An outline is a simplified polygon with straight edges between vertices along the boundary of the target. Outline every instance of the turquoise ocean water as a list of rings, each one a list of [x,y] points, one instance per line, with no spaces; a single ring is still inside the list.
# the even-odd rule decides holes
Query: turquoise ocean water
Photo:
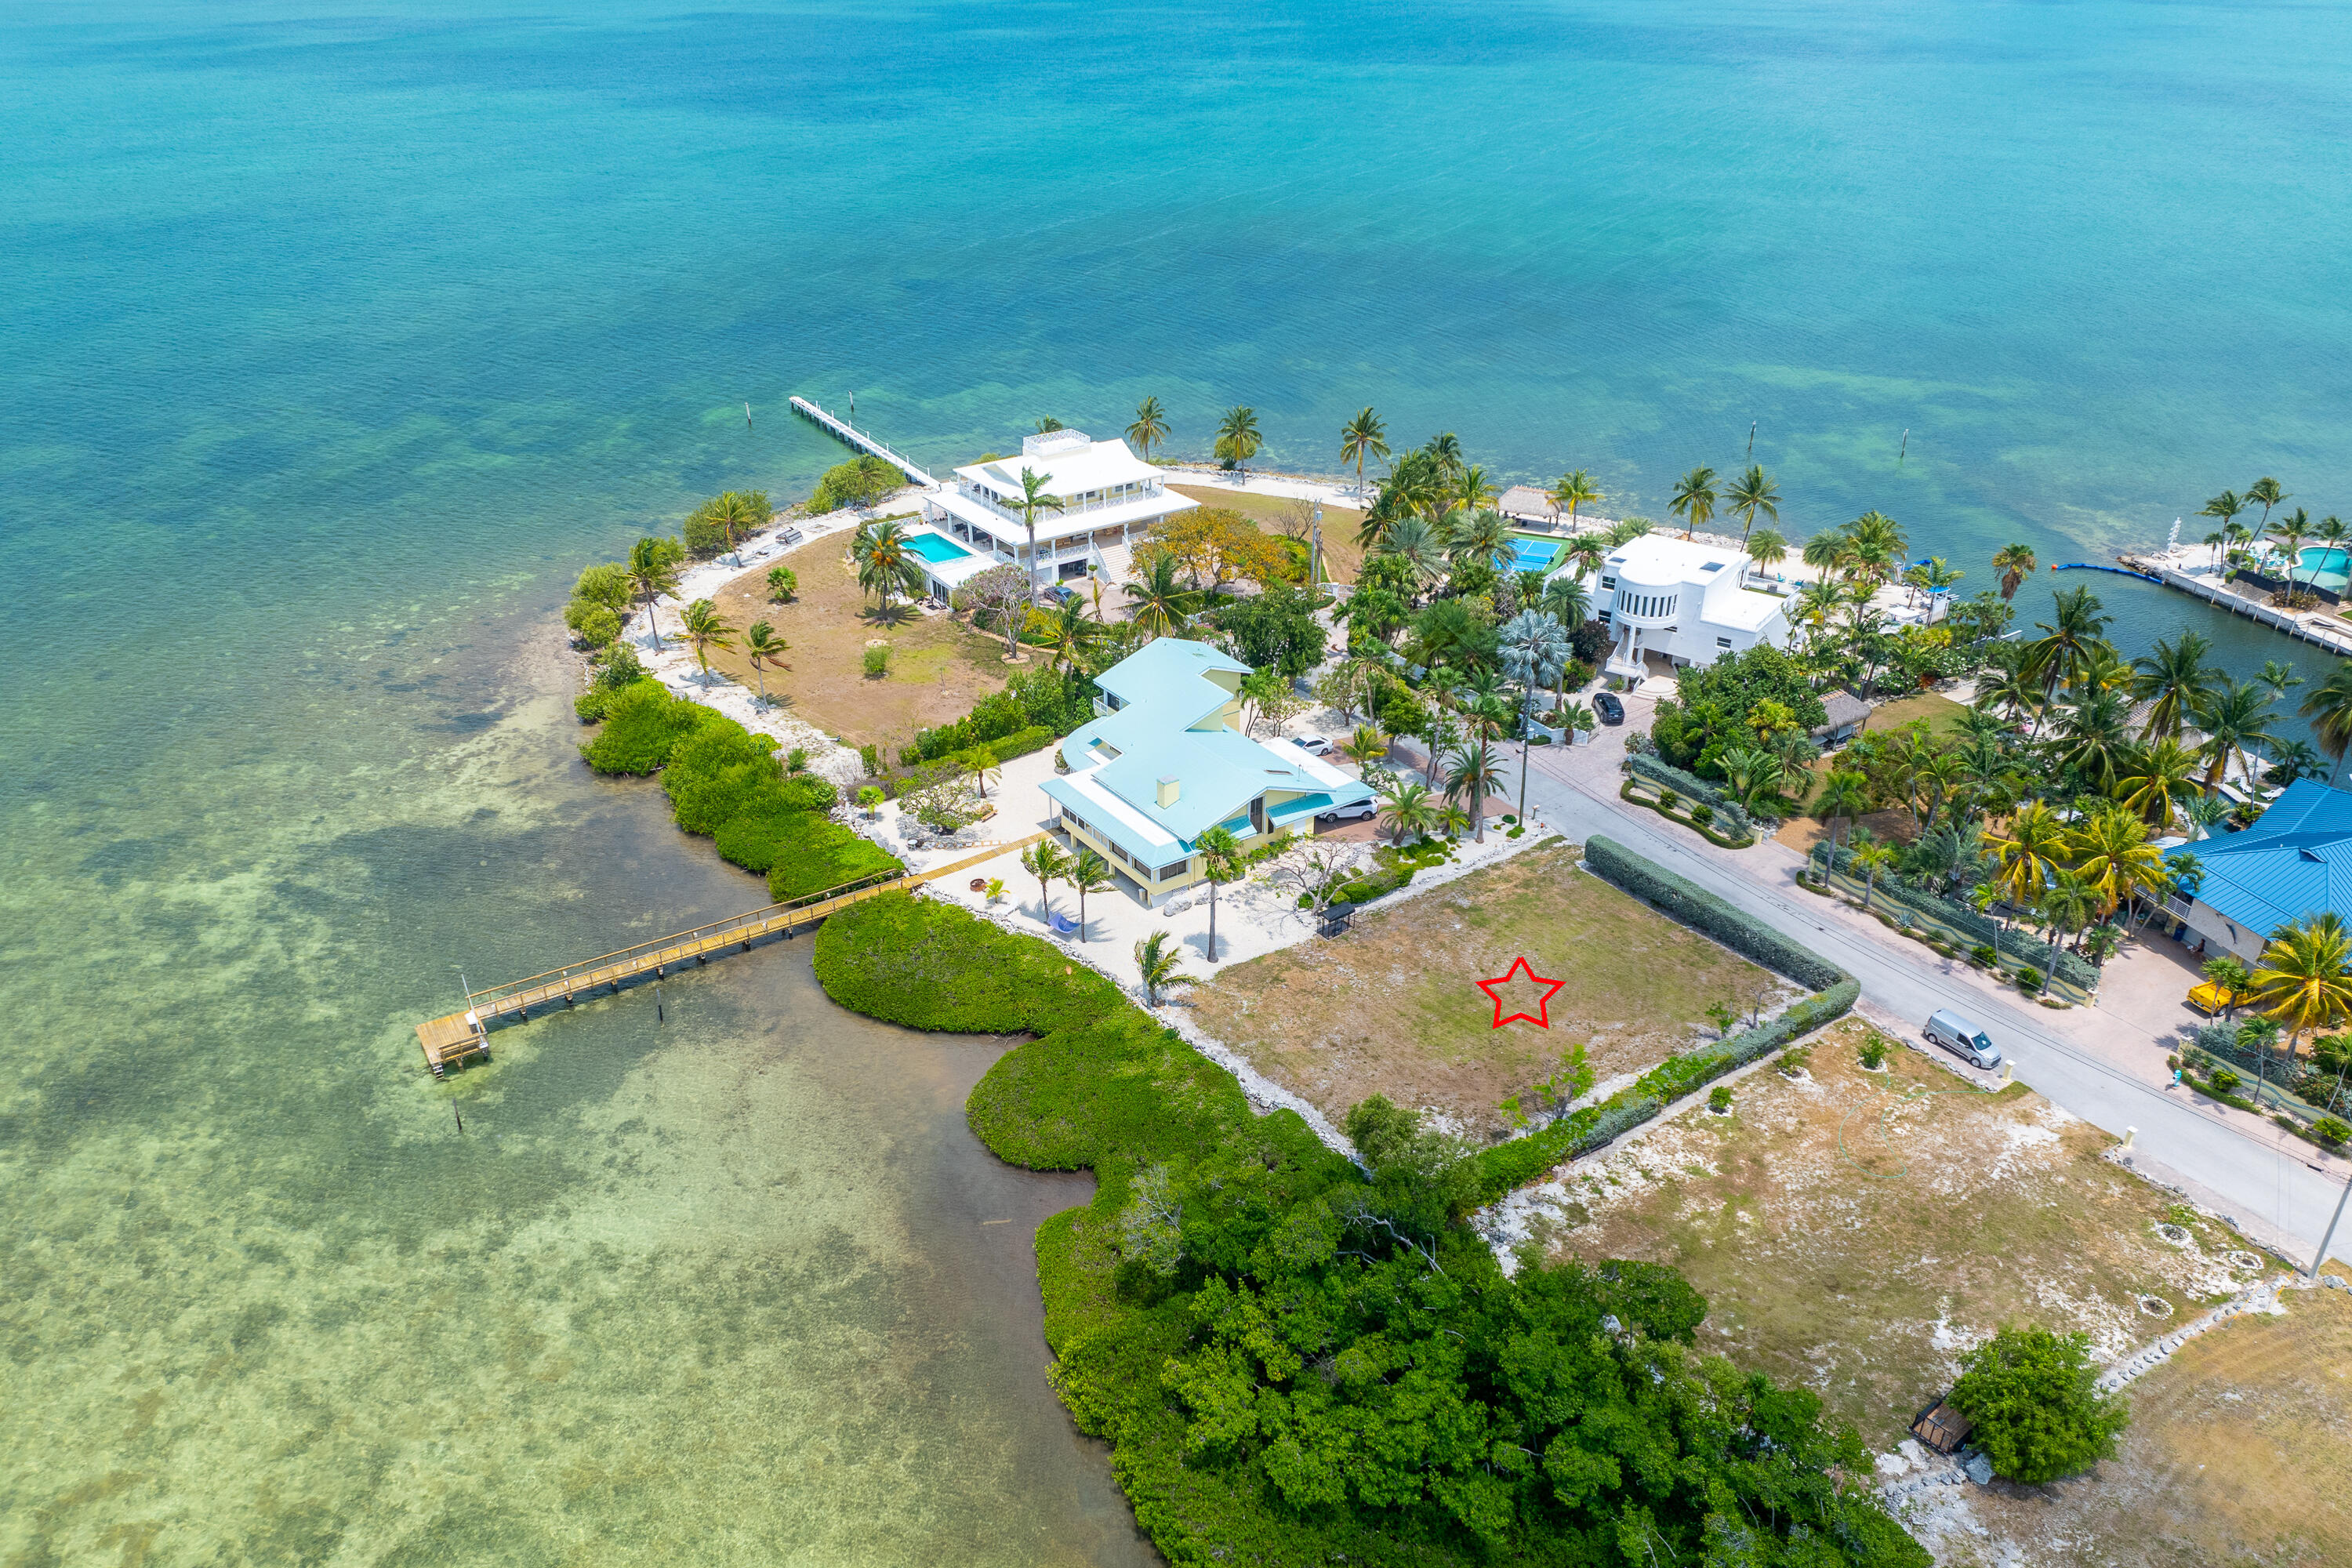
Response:
[[[1796,536],[1875,505],[1971,574],[2012,537],[2065,561],[2154,542],[2216,489],[2273,472],[2316,515],[2352,509],[2352,167],[2344,97],[2352,22],[2317,5],[900,5],[679,12],[615,5],[484,19],[474,7],[29,5],[0,25],[0,563],[12,653],[0,684],[0,1113],[1,1561],[1118,1563],[1139,1550],[1099,1454],[1071,1434],[1044,1386],[1026,1233],[1085,1186],[996,1170],[961,1130],[960,1095],[1002,1043],[908,1040],[824,1005],[795,948],[677,983],[662,1023],[635,996],[515,1035],[497,1068],[441,1089],[420,1079],[410,1026],[458,986],[737,909],[757,890],[667,826],[657,792],[582,775],[548,618],[578,565],[730,484],[801,494],[838,452],[783,411],[794,391],[844,405],[923,462],[965,461],[1047,415],[1102,432],[1156,394],[1192,452],[1228,402],[1258,407],[1274,464],[1331,469],[1339,420],[1370,402],[1406,441],[1448,428],[1500,476],[1592,468],[1620,510],[1660,514],[1675,473],[1740,461],[1751,422]],[[2244,673],[2292,646],[2139,584],[2095,578],[2129,645],[2193,624]]]

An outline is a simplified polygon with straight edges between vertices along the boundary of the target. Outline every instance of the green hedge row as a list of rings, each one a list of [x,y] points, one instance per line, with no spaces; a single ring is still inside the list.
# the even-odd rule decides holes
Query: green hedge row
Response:
[[[1709,892],[1601,836],[1594,836],[1584,846],[1583,863],[1595,873],[1681,921],[1801,984],[1824,991],[1850,978],[1843,969]]]
[[[1036,729],[1048,730],[1054,737],[1065,736],[1093,717],[1092,700],[1097,690],[1090,679],[1074,668],[1015,672],[1003,689],[981,700],[968,715],[947,725],[919,732],[913,744],[900,748],[899,763],[910,767]],[[1022,752],[999,752],[1000,762]],[[1035,750],[1035,745],[1024,745],[1023,752]]]
[[[898,859],[826,815],[838,802],[837,790],[827,781],[803,775],[786,777],[774,753],[776,742],[648,680],[620,688],[611,698],[603,731],[581,750],[592,769],[604,774],[659,773],[680,829],[713,837],[721,857],[750,870],[767,874],[771,900],[780,902],[903,868]]]
[[[2050,945],[2016,927],[2008,927],[1970,906],[1884,875],[1876,882],[1874,900],[1909,909],[1965,934],[1974,942],[1994,945],[2000,954],[2038,972],[2053,967]],[[2061,950],[2056,956],[2054,975],[2086,992],[2097,987],[2099,970],[2079,955]],[[1851,868],[1852,851],[1842,844],[1832,851],[1815,851],[1833,862],[1835,869],[1861,882],[1866,879]]]
[[[1716,811],[1717,818],[1744,836],[1752,830],[1752,820],[1743,805],[1714,784],[1668,763],[1654,754],[1634,753],[1630,756],[1632,773],[1663,787],[1673,789],[1685,799],[1706,802]]]

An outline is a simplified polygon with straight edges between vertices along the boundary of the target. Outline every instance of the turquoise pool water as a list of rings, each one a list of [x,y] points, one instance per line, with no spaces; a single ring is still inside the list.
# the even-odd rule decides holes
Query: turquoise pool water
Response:
[[[968,558],[973,553],[940,535],[919,532],[909,536],[909,546],[923,559],[933,563],[940,563]]]
[[[2352,580],[2352,552],[2341,548],[2321,546],[2306,548],[2300,554],[2300,570],[2304,580],[2315,586],[2341,593]]]

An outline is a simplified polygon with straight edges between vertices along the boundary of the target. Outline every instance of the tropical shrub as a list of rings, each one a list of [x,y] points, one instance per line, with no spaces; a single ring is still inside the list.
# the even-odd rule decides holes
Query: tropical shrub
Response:
[[[2077,954],[2061,950],[2053,967],[2049,945],[2029,931],[2013,927],[2003,928],[1996,920],[1967,904],[1939,896],[1931,889],[1884,876],[1876,882],[1875,900],[1909,908],[1988,947],[2014,963],[2033,965],[2038,979],[2041,967],[2052,966],[2054,977],[2088,991],[2097,984],[2097,970]],[[1867,874],[1853,867],[1851,847],[1842,843],[1832,851],[1818,846],[1815,854],[1831,861],[1836,869],[1861,881]]]
[[[792,599],[797,593],[797,574],[789,567],[779,565],[771,568],[765,578],[771,601],[782,602]]]
[[[666,765],[677,745],[709,721],[727,722],[715,710],[670,695],[657,681],[642,680],[618,690],[605,706],[603,730],[581,749],[592,771],[606,774],[651,774]]]
[[[1711,808],[1711,821],[1719,818],[1721,826],[1735,837],[1749,834],[1752,824],[1745,808],[1719,787],[1654,756],[1636,753],[1631,756],[1631,773],[1661,787],[1661,802],[1670,804],[1675,796],[1704,804]]]
[[[1728,1111],[1734,1103],[1734,1094],[1729,1085],[1718,1085],[1711,1090],[1708,1100],[1709,1109],[1717,1113]]]
[[[864,648],[862,658],[863,674],[869,679],[879,679],[887,676],[891,656],[891,646],[885,642],[869,645]]]
[[[1858,1054],[1861,1063],[1865,1068],[1874,1071],[1881,1069],[1885,1064],[1890,1052],[1888,1040],[1873,1031],[1866,1035],[1858,1048]]]
[[[1255,668],[1274,668],[1286,679],[1303,676],[1323,661],[1326,630],[1315,617],[1313,601],[1304,590],[1279,582],[1254,596],[1239,599],[1221,609],[1216,622],[1232,640],[1234,656]]]
[[[2077,1473],[2115,1453],[2116,1438],[2129,1422],[2122,1401],[2098,1393],[2085,1333],[2059,1336],[2046,1331],[2004,1328],[1969,1355],[1948,1400],[1971,1421],[1971,1440],[1987,1455],[1998,1475],[2025,1485],[2040,1485]]]
[[[1236,1084],[1094,974],[1039,940],[1009,934],[950,906],[887,894],[831,918],[816,940],[816,975],[836,1001],[912,1027],[1040,1035],[998,1060],[967,1101],[970,1125],[998,1156],[1035,1168],[1094,1170],[1094,1199],[1040,1227],[1036,1250],[1055,1386],[1082,1430],[1106,1439],[1138,1521],[1171,1563],[1339,1562],[1431,1565],[1566,1562],[1564,1543],[1591,1543],[1577,1560],[1614,1561],[1629,1518],[1635,1545],[1693,1563],[1730,1532],[1772,1562],[1911,1567],[1927,1560],[1874,1500],[1860,1442],[1822,1426],[1818,1400],[1691,1349],[1706,1302],[1669,1268],[1631,1263],[1525,1267],[1507,1279],[1480,1238],[1444,1215],[1460,1150],[1394,1108],[1358,1108],[1367,1173],[1324,1148],[1290,1111],[1253,1116]],[[1498,1432],[1541,1462],[1495,1464]]]
[[[914,744],[901,749],[900,763],[907,767],[931,761],[1031,729],[1045,729],[1056,738],[1067,735],[1094,716],[1092,702],[1098,690],[1090,679],[1074,668],[1014,672],[1003,689],[980,701],[963,720],[918,733]],[[1000,754],[1001,760],[1021,752]]]
[[[1679,876],[1654,864],[1603,836],[1594,836],[1584,847],[1583,864],[1595,874],[1770,969],[1809,987],[1826,990],[1851,980],[1841,968]]]
[[[773,509],[765,491],[727,491],[702,503],[685,519],[681,531],[687,552],[698,559],[717,555],[731,547],[726,530],[718,520],[721,512],[731,509],[735,522],[735,542],[768,525],[773,517]]]
[[[844,508],[870,506],[907,483],[904,476],[894,465],[871,454],[864,454],[828,468],[805,507],[812,517]]]

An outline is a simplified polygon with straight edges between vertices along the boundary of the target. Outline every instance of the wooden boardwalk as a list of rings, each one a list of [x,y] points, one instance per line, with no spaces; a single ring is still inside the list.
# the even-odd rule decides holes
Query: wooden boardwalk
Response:
[[[900,469],[911,482],[928,489],[936,488],[939,482],[925,470],[907,459],[878,440],[856,429],[845,420],[830,413],[808,399],[794,395],[789,400],[794,410],[854,448],[879,457]]]
[[[792,933],[854,903],[950,876],[1044,839],[1040,833],[992,845],[974,855],[922,873],[885,874],[667,936],[514,982],[470,993],[467,1010],[419,1024],[416,1031],[428,1069],[438,1079],[450,1068],[489,1054],[488,1026],[510,1016],[528,1022],[532,1009],[571,1005],[577,997],[650,973],[660,978],[670,966],[747,949],[761,937]]]

